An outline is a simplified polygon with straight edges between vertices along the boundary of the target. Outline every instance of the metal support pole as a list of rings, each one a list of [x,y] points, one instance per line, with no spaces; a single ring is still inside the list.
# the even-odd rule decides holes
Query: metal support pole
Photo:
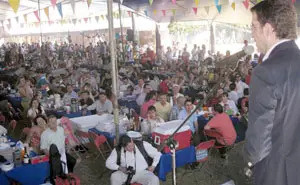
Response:
[[[172,155],[172,184],[175,185],[177,184],[176,177],[176,150],[174,147],[171,151]]]
[[[122,53],[123,63],[125,63],[125,58],[126,60],[125,55],[126,57],[125,53],[126,53],[123,40],[124,39],[123,30],[122,19],[121,4],[120,0],[119,0],[118,4],[119,12],[120,27],[121,35],[122,48],[123,52]]]
[[[41,20],[40,6],[40,0],[38,0],[38,11],[40,22],[39,27],[40,25],[40,45],[42,45],[42,33]]]
[[[116,59],[115,61],[116,53],[115,49],[116,50],[114,37],[113,16],[113,0],[107,0],[108,19],[109,31],[110,50],[110,54],[112,74],[112,86],[113,94],[116,96],[118,95],[117,90],[117,83],[118,77]],[[114,124],[115,122],[116,130],[116,140],[118,143],[119,137],[119,116],[118,103],[116,98],[115,98],[113,102]]]

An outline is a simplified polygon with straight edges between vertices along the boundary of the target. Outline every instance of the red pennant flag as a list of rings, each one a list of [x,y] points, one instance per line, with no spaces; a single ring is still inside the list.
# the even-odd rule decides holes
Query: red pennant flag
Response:
[[[53,7],[54,8],[55,8],[57,0],[51,0],[51,4]]]
[[[163,16],[166,16],[166,10],[162,10]]]
[[[84,18],[84,22],[87,23],[88,19],[89,18]]]
[[[295,3],[296,1],[297,0],[292,0],[292,3]]]
[[[198,8],[197,7],[193,7],[193,12],[194,10],[195,15],[197,15],[197,10]]]
[[[35,12],[34,10],[34,15],[35,15],[39,23],[40,21],[39,15],[37,9]]]
[[[172,3],[175,4],[176,4],[176,0],[172,0]]]
[[[127,11],[129,17],[131,17],[131,11]]]
[[[250,8],[249,7],[249,0],[245,0],[244,2],[243,0],[243,3],[246,9]]]

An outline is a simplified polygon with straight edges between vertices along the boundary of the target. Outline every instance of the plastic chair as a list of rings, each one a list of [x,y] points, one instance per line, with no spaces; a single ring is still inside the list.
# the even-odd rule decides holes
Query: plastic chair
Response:
[[[94,144],[96,148],[104,160],[106,160],[105,156],[104,154],[109,152],[109,154],[112,150],[105,136],[101,135],[99,135],[93,132],[89,132],[90,138],[91,140]],[[102,151],[101,146],[105,146],[103,145],[106,144],[108,148],[108,150],[106,151]],[[100,156],[98,155],[97,154],[96,159]]]
[[[225,148],[226,152],[226,153],[231,149],[232,149],[234,145],[228,145],[225,140],[223,136],[216,130],[215,129],[211,129],[209,130],[205,130],[203,131],[205,136],[212,137],[210,138],[215,138],[218,143],[220,143],[220,140],[222,145],[217,145],[215,144],[214,148],[219,149]],[[224,155],[225,159],[227,159],[227,155]]]
[[[192,171],[194,178],[195,183],[198,184],[197,177],[196,173],[202,169],[204,169],[211,177],[212,175],[212,173],[207,170],[208,169],[203,168],[207,163],[209,159],[210,153],[210,149],[214,147],[215,143],[215,140],[211,140],[203,142],[202,142],[197,146],[195,147],[196,151],[196,162],[199,163],[200,163],[195,170]],[[187,173],[186,169],[182,176],[183,176]],[[191,170],[193,169],[189,166],[189,167]]]
[[[87,151],[86,148],[85,144],[89,144],[90,142],[90,136],[88,132],[84,132],[79,130],[76,130],[74,134],[75,134],[75,135],[79,141],[82,149],[77,150],[80,152],[85,152]]]

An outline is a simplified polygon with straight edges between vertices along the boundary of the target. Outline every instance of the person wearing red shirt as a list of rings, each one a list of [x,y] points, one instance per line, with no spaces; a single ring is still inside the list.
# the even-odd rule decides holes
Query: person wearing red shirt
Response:
[[[252,69],[249,69],[248,72],[248,74],[245,78],[245,82],[249,87],[251,79]]]
[[[168,94],[169,90],[168,84],[169,82],[169,77],[164,77],[163,81],[161,82],[159,86],[160,88],[160,92],[166,94]]]
[[[219,133],[221,134],[222,138],[217,138],[216,145],[221,146],[228,146],[234,144],[237,136],[235,129],[231,120],[229,116],[225,113],[224,113],[222,105],[218,104],[215,104],[213,107],[213,112],[214,116],[207,124],[204,128],[206,130],[214,129],[215,130]],[[224,148],[220,148],[219,151],[221,155],[222,159],[226,157],[226,147],[222,147]]]

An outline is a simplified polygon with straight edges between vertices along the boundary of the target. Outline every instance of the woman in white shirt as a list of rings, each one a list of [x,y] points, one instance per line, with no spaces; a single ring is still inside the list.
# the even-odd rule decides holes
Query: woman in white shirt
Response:
[[[160,126],[164,123],[165,123],[163,119],[158,116],[156,112],[156,108],[154,106],[150,106],[148,109],[147,114],[147,119],[142,122],[141,125],[141,131],[143,134],[144,135],[148,135],[152,133],[155,127],[159,127]]]

